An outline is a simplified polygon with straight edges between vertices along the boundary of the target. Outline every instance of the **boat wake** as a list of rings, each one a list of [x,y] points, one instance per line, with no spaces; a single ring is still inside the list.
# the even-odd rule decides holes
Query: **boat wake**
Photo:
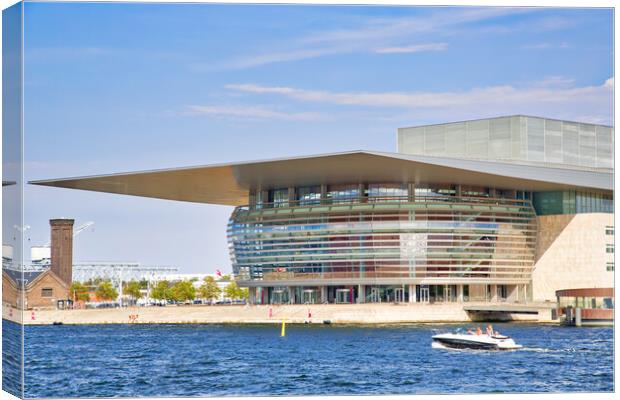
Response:
[[[544,353],[548,353],[567,352],[576,352],[576,348],[556,349],[541,348],[535,347],[525,347],[519,350],[526,351]]]

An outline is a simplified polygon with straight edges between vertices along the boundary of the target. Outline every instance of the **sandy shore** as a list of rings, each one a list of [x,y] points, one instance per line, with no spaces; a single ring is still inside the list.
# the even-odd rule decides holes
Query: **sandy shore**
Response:
[[[207,306],[200,305],[156,307],[134,307],[118,309],[56,310],[28,310],[23,312],[7,306],[3,306],[3,318],[16,322],[22,322],[29,325],[44,325],[56,323],[69,324],[116,324],[135,323],[139,324],[174,323],[184,324],[197,323],[231,323],[248,324],[281,323],[283,319],[288,323],[322,323],[326,321],[336,324],[379,324],[402,323],[444,323],[469,322],[473,319],[463,308],[463,304],[454,303],[444,304],[404,304],[367,304],[285,305],[241,305]],[[540,310],[539,315],[512,314],[511,319],[517,321],[550,322],[550,312]]]

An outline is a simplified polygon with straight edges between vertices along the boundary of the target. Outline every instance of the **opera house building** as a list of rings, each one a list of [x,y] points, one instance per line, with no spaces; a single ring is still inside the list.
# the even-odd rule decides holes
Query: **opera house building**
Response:
[[[401,302],[456,302],[479,301],[500,302],[555,301],[557,289],[613,287],[613,127],[525,116],[512,116],[398,129],[396,153],[360,151],[258,161],[30,182],[50,186],[195,202],[235,206],[228,224],[228,240],[231,263],[239,285],[249,287],[251,304]]]

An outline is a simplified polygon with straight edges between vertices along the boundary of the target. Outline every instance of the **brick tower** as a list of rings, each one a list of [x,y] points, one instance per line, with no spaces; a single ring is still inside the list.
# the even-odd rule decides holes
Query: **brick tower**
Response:
[[[72,282],[72,257],[73,231],[74,219],[50,219],[51,233],[51,270],[65,283],[70,286]]]

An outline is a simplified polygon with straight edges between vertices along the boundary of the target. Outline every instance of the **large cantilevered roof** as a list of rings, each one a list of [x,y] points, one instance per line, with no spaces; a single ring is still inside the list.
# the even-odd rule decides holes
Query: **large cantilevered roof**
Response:
[[[539,191],[587,188],[605,191],[613,191],[613,174],[609,172],[587,171],[496,162],[366,151],[348,152],[267,160],[133,172],[81,177],[31,181],[32,184],[131,195],[181,201],[237,206],[247,204],[249,190],[309,185],[374,182],[446,183]]]

